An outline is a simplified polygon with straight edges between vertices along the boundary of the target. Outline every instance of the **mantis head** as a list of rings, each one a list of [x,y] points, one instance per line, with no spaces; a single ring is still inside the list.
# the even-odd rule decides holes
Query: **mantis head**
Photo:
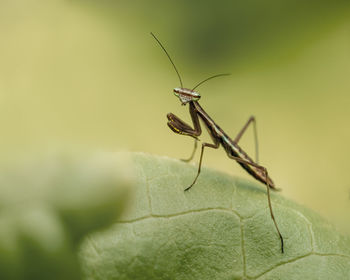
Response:
[[[186,105],[189,102],[193,101],[197,101],[199,100],[201,96],[198,92],[194,91],[198,86],[211,79],[222,76],[231,75],[229,74],[219,74],[212,76],[209,77],[199,83],[193,88],[192,89],[184,88],[183,85],[181,77],[173,61],[165,48],[155,35],[151,32],[152,37],[154,38],[163,50],[167,56],[174,68],[176,72],[180,82],[181,88],[174,88],[174,93],[180,100],[182,104],[182,105]]]
[[[199,93],[193,90],[185,88],[174,88],[174,93],[180,100],[182,104],[183,105],[185,105],[189,102],[194,101],[198,101],[200,98],[201,97]]]

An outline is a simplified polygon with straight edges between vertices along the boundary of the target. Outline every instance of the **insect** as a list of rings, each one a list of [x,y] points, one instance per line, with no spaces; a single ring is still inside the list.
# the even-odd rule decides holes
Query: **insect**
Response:
[[[284,254],[284,242],[273,213],[270,195],[270,189],[277,190],[274,183],[268,174],[267,169],[263,166],[258,164],[258,146],[255,116],[251,116],[233,141],[214,121],[203,109],[198,102],[201,97],[200,93],[195,90],[198,86],[211,79],[230,74],[220,74],[212,76],[200,82],[193,89],[184,88],[181,77],[173,61],[165,48],[155,35],[151,31],[151,34],[163,50],[173,66],[178,76],[181,87],[173,90],[174,94],[178,97],[182,105],[189,104],[189,111],[193,124],[193,128],[171,112],[167,114],[169,128],[175,133],[192,137],[195,141],[193,152],[189,158],[183,161],[191,161],[197,148],[197,143],[202,132],[199,119],[203,122],[213,142],[213,143],[202,142],[201,151],[197,173],[191,185],[186,188],[185,191],[191,189],[196,182],[200,174],[204,150],[206,148],[218,149],[221,145],[224,149],[228,157],[238,162],[252,177],[266,185],[269,210],[272,219],[281,242],[281,250]],[[240,139],[250,124],[253,124],[255,138],[256,160],[254,161],[238,144]]]

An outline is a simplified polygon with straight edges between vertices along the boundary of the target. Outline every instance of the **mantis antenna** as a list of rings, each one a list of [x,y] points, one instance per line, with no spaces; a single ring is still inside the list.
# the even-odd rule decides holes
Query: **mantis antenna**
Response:
[[[231,75],[230,73],[226,73],[224,74],[220,74],[214,75],[208,78],[207,78],[196,85],[192,90],[192,91],[194,90],[199,86],[205,82],[211,79],[222,76],[226,76]]]
[[[169,59],[175,70],[178,76],[181,86],[182,89],[183,87],[183,85],[181,77],[173,61],[165,48],[156,36],[151,32],[152,33],[150,33],[160,46],[163,50]]]

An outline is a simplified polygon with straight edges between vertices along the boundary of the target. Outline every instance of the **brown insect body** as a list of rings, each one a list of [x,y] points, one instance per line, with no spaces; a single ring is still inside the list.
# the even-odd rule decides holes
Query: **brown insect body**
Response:
[[[264,166],[258,164],[258,157],[256,157],[255,161],[237,144],[248,127],[252,123],[254,126],[254,131],[256,147],[256,156],[258,155],[258,151],[256,125],[255,117],[251,116],[238,134],[234,140],[233,140],[225,133],[203,109],[198,102],[201,97],[199,93],[193,90],[203,83],[213,78],[229,74],[221,74],[212,76],[202,81],[192,89],[184,88],[182,82],[180,75],[175,65],[166,50],[152,32],[151,34],[165,52],[173,66],[179,78],[181,86],[180,88],[175,88],[174,93],[179,99],[182,105],[189,104],[189,111],[193,124],[193,128],[178,117],[171,113],[167,113],[168,123],[167,123],[171,130],[178,134],[190,136],[195,139],[195,146],[190,158],[184,161],[190,161],[194,156],[197,146],[198,138],[202,132],[199,119],[202,120],[213,142],[213,143],[202,142],[201,151],[197,174],[190,186],[185,189],[186,192],[195,184],[200,174],[204,150],[206,147],[216,149],[218,149],[221,145],[225,150],[228,157],[236,161],[253,177],[257,180],[265,184],[267,188],[267,195],[270,214],[281,242],[281,251],[284,252],[284,245],[283,238],[280,232],[273,213],[270,195],[270,188],[276,190],[275,185],[269,176],[267,170]]]
[[[204,110],[197,101],[192,101],[195,108],[199,116],[204,123],[210,135],[216,135],[212,138],[214,142],[219,140],[219,142],[222,146],[228,155],[241,158],[251,163],[257,163],[236,143],[216,124]],[[238,162],[246,171],[256,179],[264,184],[268,184],[270,188],[275,189],[275,185],[272,179],[268,176],[267,178],[268,182],[266,181],[265,176],[261,171],[253,166],[243,162]]]

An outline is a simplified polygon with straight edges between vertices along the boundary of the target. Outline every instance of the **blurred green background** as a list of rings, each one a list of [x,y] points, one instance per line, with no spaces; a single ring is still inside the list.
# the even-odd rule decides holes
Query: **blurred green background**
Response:
[[[178,67],[186,86],[190,87],[210,75],[229,72],[232,76],[215,79],[201,86],[201,104],[220,126],[234,137],[251,114],[257,116],[261,163],[267,167],[277,186],[283,189],[283,194],[318,211],[345,231],[350,232],[349,214],[350,210],[350,163],[350,125],[350,2],[345,0],[225,1],[147,1],[1,0],[0,5],[0,115],[2,160],[30,153],[39,154],[60,150],[121,150],[142,151],[178,158],[189,157],[193,144],[192,139],[173,134],[166,125],[166,113],[172,112],[189,122],[188,108],[182,106],[171,90],[179,85],[177,76],[166,57],[148,32],[153,31],[164,44]],[[207,150],[203,164],[231,174],[249,177],[238,165],[227,158],[223,150]],[[249,130],[242,140],[241,145],[254,157],[253,132]],[[204,130],[203,140],[209,139]]]

